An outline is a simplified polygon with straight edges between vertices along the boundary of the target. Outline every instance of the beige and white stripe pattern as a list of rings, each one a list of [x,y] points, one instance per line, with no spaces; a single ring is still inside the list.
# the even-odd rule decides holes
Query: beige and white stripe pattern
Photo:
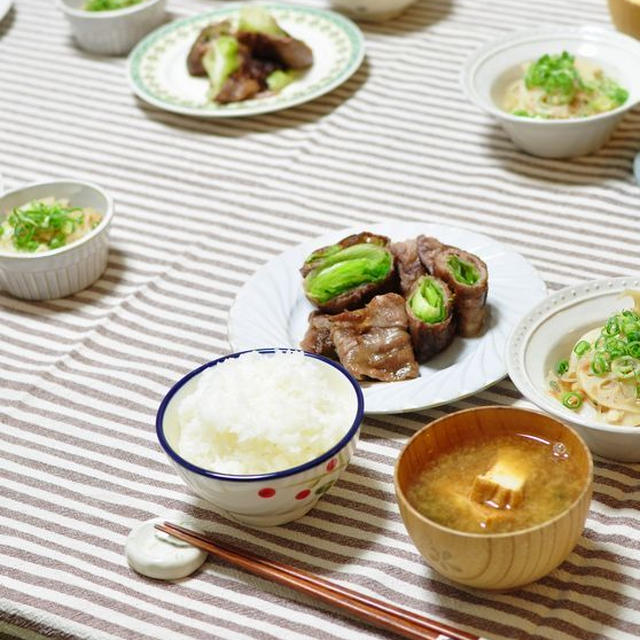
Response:
[[[535,585],[507,594],[477,594],[446,583],[426,567],[405,534],[393,496],[392,467],[401,445],[423,423],[450,410],[481,404],[524,402],[508,380],[461,402],[426,412],[366,420],[358,452],[343,478],[307,517],[291,525],[263,532],[239,527],[216,515],[184,488],[156,444],[152,418],[166,388],[193,367],[227,351],[226,314],[237,290],[260,265],[285,248],[331,229],[394,219],[448,223],[487,233],[525,254],[554,289],[583,279],[631,274],[639,270],[638,188],[631,178],[632,159],[640,143],[640,111],[626,117],[611,142],[600,154],[571,162],[541,160],[518,153],[492,121],[465,101],[459,86],[459,67],[474,47],[506,30],[547,22],[609,24],[604,0],[523,3],[519,0],[419,0],[401,19],[364,28],[368,58],[352,79],[328,96],[286,112],[237,121],[207,122],[160,112],[134,99],[126,85],[124,60],[95,58],[73,49],[65,22],[51,0],[16,0],[14,10],[0,25],[0,146],[5,187],[61,175],[84,177],[103,185],[117,200],[108,270],[95,286],[69,299],[33,304],[0,295],[0,638],[174,639],[383,638],[381,632],[212,560],[192,580],[162,585],[137,576],[126,566],[122,544],[132,524],[171,510],[190,513],[221,537],[494,639],[632,639],[640,636],[640,465],[597,461],[594,501],[584,536],[566,564]],[[174,1],[171,8],[185,15],[212,7],[209,0]]]

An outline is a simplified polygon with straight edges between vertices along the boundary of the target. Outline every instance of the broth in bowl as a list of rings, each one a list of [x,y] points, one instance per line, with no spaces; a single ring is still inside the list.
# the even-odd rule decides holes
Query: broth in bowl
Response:
[[[547,521],[566,510],[575,500],[583,489],[584,481],[579,471],[581,465],[563,442],[544,439],[525,432],[501,435],[477,442],[463,444],[437,458],[420,475],[407,492],[408,501],[423,515],[437,523],[461,531],[476,533],[498,533],[515,531],[528,528]]]

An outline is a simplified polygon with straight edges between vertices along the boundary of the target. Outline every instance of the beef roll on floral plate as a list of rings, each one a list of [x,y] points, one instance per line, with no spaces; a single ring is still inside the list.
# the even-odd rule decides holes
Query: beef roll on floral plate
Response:
[[[490,386],[506,375],[504,352],[509,333],[525,312],[546,296],[546,286],[536,271],[522,256],[489,237],[463,229],[436,224],[395,222],[333,232],[288,250],[259,269],[240,290],[229,314],[228,333],[233,351],[271,346],[301,348],[340,360],[362,384],[367,414],[413,411],[455,401]]]

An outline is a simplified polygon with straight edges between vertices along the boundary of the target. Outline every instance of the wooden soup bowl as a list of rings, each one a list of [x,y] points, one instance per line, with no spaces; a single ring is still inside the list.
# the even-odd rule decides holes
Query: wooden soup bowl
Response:
[[[593,462],[587,446],[573,430],[558,420],[538,412],[517,408],[497,406],[488,406],[460,411],[435,420],[416,433],[402,450],[395,467],[394,483],[401,515],[410,537],[426,561],[432,568],[453,581],[476,588],[498,590],[515,588],[532,582],[547,574],[565,560],[576,544],[583,530],[592,494]],[[584,485],[579,497],[563,512],[548,521],[530,528],[513,532],[480,534],[459,531],[437,524],[418,512],[407,500],[407,490],[416,480],[422,470],[436,458],[460,445],[496,436],[516,433],[525,433],[564,443],[569,453],[578,460]]]

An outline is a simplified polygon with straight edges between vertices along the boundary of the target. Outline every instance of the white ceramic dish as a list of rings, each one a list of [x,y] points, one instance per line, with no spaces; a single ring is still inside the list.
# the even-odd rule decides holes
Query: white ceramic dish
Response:
[[[106,267],[108,254],[108,234],[114,210],[113,200],[100,188],[94,184],[67,179],[30,184],[7,192],[0,196],[0,215],[29,201],[53,196],[57,198],[68,199],[71,206],[90,207],[103,215],[97,227],[74,243],[57,249],[40,253],[18,253],[0,252],[0,288],[19,298],[41,300],[68,296],[89,286],[102,275]]]
[[[109,11],[90,12],[82,9],[85,0],[57,0],[69,23],[74,37],[80,47],[88,52],[111,56],[125,55],[148,33],[160,25],[165,17],[166,0],[144,0],[140,3],[124,9]]]
[[[209,118],[249,116],[285,109],[314,99],[332,90],[348,79],[359,68],[364,56],[364,39],[358,27],[347,18],[329,11],[278,3],[262,4],[286,31],[305,42],[314,52],[314,64],[301,77],[276,94],[228,104],[218,104],[209,100],[207,96],[209,85],[208,78],[189,76],[186,65],[187,54],[200,31],[208,24],[237,16],[243,4],[233,3],[220,8],[174,22],[157,30],[142,41],[130,55],[128,65],[129,82],[132,89],[140,98],[161,109],[182,114]]]
[[[464,66],[462,80],[465,92],[472,102],[492,115],[498,120],[515,145],[536,156],[555,158],[576,157],[594,152],[606,143],[620,120],[640,99],[640,43],[630,37],[608,30],[592,27],[551,27],[515,32],[488,43],[472,54]],[[507,84],[518,77],[520,64],[539,58],[546,53],[560,53],[564,50],[594,63],[630,93],[627,101],[616,109],[606,113],[579,119],[551,120],[518,117],[505,112],[497,104]]]
[[[378,22],[392,19],[398,16],[406,10],[416,0],[331,0],[331,8],[344,13],[358,20]]]
[[[588,282],[558,291],[536,306],[520,320],[509,339],[507,350],[507,363],[509,375],[519,390],[540,408],[573,425],[594,453],[613,459],[624,461],[640,461],[640,427],[627,427],[611,426],[597,420],[594,411],[585,403],[579,412],[569,410],[547,392],[546,377],[557,361],[568,357],[576,340],[588,330],[602,325],[611,314],[633,305],[631,299],[620,296],[625,289],[640,289],[640,277],[626,277]]]
[[[420,367],[420,378],[392,383],[363,383],[366,414],[377,414],[407,412],[452,402],[490,386],[505,376],[504,350],[508,336],[526,310],[546,296],[546,287],[534,268],[520,255],[489,237],[462,229],[434,224],[395,222],[369,226],[365,229],[400,241],[423,233],[476,254],[486,262],[489,271],[488,318],[483,334],[474,338],[456,338],[450,347]],[[244,350],[275,344],[297,348],[306,330],[308,314],[314,309],[304,296],[299,268],[312,251],[365,228],[336,231],[293,248],[272,260],[253,275],[238,294],[229,314],[228,336],[234,350]]]
[[[357,445],[363,413],[364,401],[358,384],[340,365],[320,356],[309,354],[305,355],[333,368],[344,376],[354,393],[353,412],[345,424],[345,435],[335,446],[318,457],[295,467],[276,472],[251,475],[235,475],[215,472],[195,465],[181,457],[175,450],[180,431],[177,410],[178,403],[202,371],[241,354],[233,353],[208,363],[186,375],[171,388],[160,405],[156,419],[156,431],[160,444],[179,475],[195,493],[212,504],[228,517],[239,522],[253,526],[276,526],[300,518],[313,508],[322,495],[328,491],[349,463]],[[267,357],[278,349],[269,348],[259,350]]]

